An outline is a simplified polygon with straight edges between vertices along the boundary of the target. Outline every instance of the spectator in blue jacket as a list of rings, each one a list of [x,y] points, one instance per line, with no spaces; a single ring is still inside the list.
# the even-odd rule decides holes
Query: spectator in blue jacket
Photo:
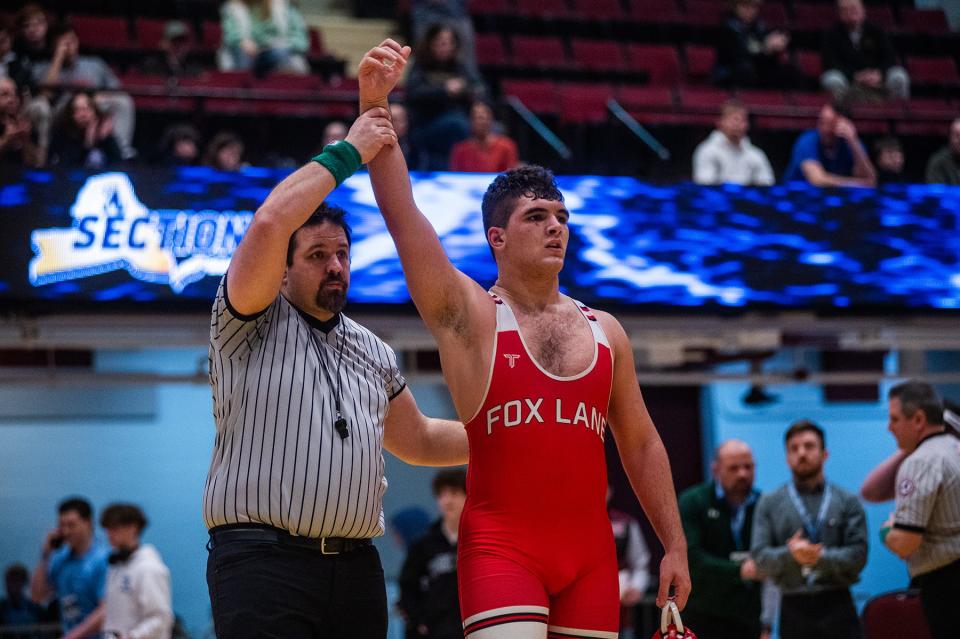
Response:
[[[97,636],[103,621],[105,609],[102,605],[105,589],[108,564],[109,548],[94,537],[93,510],[89,502],[82,498],[74,497],[63,501],[58,508],[58,525],[47,534],[42,548],[40,561],[33,571],[30,587],[31,599],[40,605],[55,597],[59,601],[63,639],[80,639]]]
[[[809,130],[801,134],[794,145],[790,162],[783,178],[783,182],[804,181],[819,187],[855,186],[872,187],[876,185],[877,177],[875,169],[852,121],[829,104],[823,106],[820,112],[816,129]]]

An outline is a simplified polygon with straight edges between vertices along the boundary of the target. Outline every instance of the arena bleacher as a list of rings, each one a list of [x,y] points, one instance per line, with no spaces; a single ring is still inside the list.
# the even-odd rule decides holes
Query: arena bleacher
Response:
[[[798,86],[789,90],[753,89],[731,93],[711,85],[716,40],[727,4],[722,0],[473,0],[469,5],[476,31],[476,56],[484,77],[504,107],[498,112],[520,143],[522,159],[548,164],[563,172],[639,175],[648,179],[672,181],[689,177],[689,156],[713,125],[720,103],[736,95],[753,113],[752,139],[769,153],[775,169],[782,170],[796,132],[811,127],[826,96],[819,90],[821,32],[836,21],[836,8],[832,2],[766,1],[761,8],[763,20],[792,34],[791,59],[802,75]],[[167,124],[186,119],[210,129],[243,128],[250,138],[251,160],[278,155],[300,158],[314,150],[302,134],[305,122],[319,132],[324,121],[354,117],[357,87],[342,59],[325,49],[321,30],[311,26],[309,58],[313,75],[257,78],[248,73],[216,71],[215,56],[221,38],[217,2],[136,3],[119,0],[111,2],[45,2],[54,17],[68,19],[76,29],[83,52],[102,56],[115,70],[138,108],[137,147],[147,147]],[[920,181],[925,160],[941,144],[948,124],[960,109],[959,34],[951,31],[942,9],[918,9],[903,0],[876,0],[868,4],[868,18],[892,33],[895,46],[912,78],[912,97],[907,101],[870,102],[853,106],[854,120],[867,141],[885,134],[901,135],[907,157],[907,177]],[[141,74],[137,63],[159,50],[165,20],[177,17],[191,24],[195,58],[210,70],[201,76],[170,84],[166,78]],[[509,96],[515,97],[572,148],[572,156],[565,160],[506,105]],[[670,150],[671,160],[665,163],[611,114],[612,99]],[[403,1],[397,9],[397,29],[407,31],[408,8]]]

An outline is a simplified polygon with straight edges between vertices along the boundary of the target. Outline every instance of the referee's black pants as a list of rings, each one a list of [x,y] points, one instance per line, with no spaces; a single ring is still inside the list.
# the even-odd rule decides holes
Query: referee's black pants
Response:
[[[277,543],[244,541],[212,545],[208,559],[207,575],[215,632],[220,639],[385,639],[387,631],[387,604],[383,570],[376,547],[369,545],[338,555],[325,555],[316,550],[288,546]]]
[[[960,635],[960,603],[958,603],[958,592],[960,592],[960,559],[948,565],[914,578],[914,584],[920,588],[920,597],[925,616],[933,639],[954,639]]]
[[[836,589],[806,594],[784,594],[781,599],[779,632],[781,639],[860,639],[862,635],[859,619],[849,589]]]

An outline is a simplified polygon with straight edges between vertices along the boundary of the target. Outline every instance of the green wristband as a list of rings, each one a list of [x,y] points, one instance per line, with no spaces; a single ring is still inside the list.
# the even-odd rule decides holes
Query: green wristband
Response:
[[[352,144],[345,140],[341,140],[325,146],[321,154],[315,156],[312,160],[323,166],[330,172],[338,186],[357,171],[362,166],[362,159],[359,152]]]

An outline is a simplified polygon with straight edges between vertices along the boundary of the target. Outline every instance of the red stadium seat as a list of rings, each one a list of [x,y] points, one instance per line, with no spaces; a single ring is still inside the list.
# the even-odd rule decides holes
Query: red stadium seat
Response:
[[[678,96],[681,104],[686,110],[700,112],[706,112],[714,115],[714,117],[719,114],[720,107],[733,96],[723,89],[684,87],[679,90]]]
[[[650,45],[630,44],[627,50],[630,70],[644,72],[649,76],[651,84],[660,85],[676,85],[681,77],[679,60],[676,49],[669,45]]]
[[[863,609],[862,616],[865,639],[891,639],[907,637],[914,639],[932,639],[917,591],[902,590],[879,595],[868,600]]]
[[[73,15],[70,20],[79,40],[81,49],[105,49],[120,50],[137,48],[135,44],[130,38],[127,21],[123,18],[108,16]]]
[[[719,26],[723,23],[728,7],[727,3],[720,0],[686,0],[685,5],[686,10],[684,17],[686,21],[692,24],[707,26]]]
[[[481,65],[507,65],[508,59],[501,36],[497,33],[482,33],[475,36],[475,47],[477,62]]]
[[[274,91],[291,91],[296,92],[319,91],[325,87],[323,81],[319,76],[313,75],[283,74],[275,74],[262,78],[254,78],[252,84],[252,89],[264,89]]]
[[[907,62],[907,67],[913,83],[920,84],[934,85],[955,84],[960,82],[960,76],[955,62],[952,58],[946,57],[931,58],[923,57],[910,57]]]
[[[564,68],[570,66],[562,41],[556,37],[525,36],[517,35],[511,39],[511,48],[515,65],[544,68]]]
[[[760,116],[756,118],[756,129],[791,131],[802,131],[814,128],[817,122],[816,118],[808,117],[772,116]]]
[[[791,100],[796,106],[819,110],[823,106],[829,103],[832,99],[827,93],[795,93],[791,95]]]
[[[673,91],[667,87],[655,87],[647,86],[625,85],[618,88],[615,97],[622,106],[629,110],[635,108],[661,108],[665,110],[671,109],[673,105]]]
[[[561,106],[561,120],[567,123],[580,124],[605,122],[608,117],[607,102],[613,95],[613,88],[604,84],[567,84],[561,86],[559,94]]]
[[[747,106],[752,109],[758,107],[782,107],[787,105],[787,101],[786,97],[782,92],[773,90],[742,90],[737,93],[737,98]]]
[[[682,20],[681,14],[677,5],[676,0],[631,0],[629,11],[629,15],[630,19],[637,22],[654,23],[676,23]]]
[[[922,115],[926,117],[933,117],[949,119],[956,115],[956,109],[948,102],[942,99],[937,98],[917,97],[913,97],[909,99],[908,108],[909,112],[913,115]]]
[[[148,18],[136,18],[135,23],[136,42],[139,48],[150,50],[159,50],[161,43],[164,38],[164,30],[167,20]]]
[[[911,31],[924,34],[944,34],[949,33],[950,29],[948,22],[944,13],[941,9],[925,9],[901,8],[901,15],[904,25]]]
[[[551,81],[538,80],[534,81],[522,80],[505,80],[502,84],[502,92],[504,96],[513,96],[519,99],[530,110],[539,114],[556,114],[560,111],[557,99],[557,86]]]
[[[713,47],[709,47],[697,45],[687,45],[684,50],[686,62],[686,77],[689,82],[696,84],[704,84],[709,83],[716,61],[716,51]]]
[[[819,52],[798,50],[796,54],[796,59],[798,67],[803,75],[818,81],[822,73],[822,66],[821,55]]]
[[[228,72],[218,71],[210,71],[198,77],[185,77],[180,79],[180,86],[186,88],[199,88],[230,89],[245,88],[251,85],[252,77],[248,71],[232,71]]]
[[[317,27],[309,27],[309,45],[308,56],[311,57],[324,56],[326,53],[323,43],[322,33]]]
[[[574,64],[583,69],[594,71],[623,71],[626,67],[623,51],[618,42],[606,40],[591,40],[574,38],[571,43]]]
[[[785,5],[781,2],[765,2],[761,5],[760,18],[765,22],[768,27],[779,29],[787,29],[789,26],[789,19]]]
[[[624,14],[623,8],[619,0],[573,0],[574,15],[579,19],[592,20],[619,20],[623,18]]]
[[[798,30],[819,32],[828,29],[838,21],[836,6],[832,3],[830,4],[794,4],[793,9],[794,17],[793,24],[794,28]]]
[[[896,19],[893,13],[892,8],[888,5],[878,5],[876,6],[867,6],[866,9],[867,20],[879,26],[886,31],[889,32],[896,30],[898,26]]]
[[[471,0],[468,4],[468,12],[472,15],[508,15],[514,12],[507,0]]]
[[[203,50],[213,51],[217,50],[221,45],[222,41],[222,30],[219,22],[211,21],[205,21],[202,25],[201,39],[200,46]]]
[[[570,13],[565,0],[517,0],[518,13],[523,16],[535,18],[551,19],[566,18],[570,17]]]

